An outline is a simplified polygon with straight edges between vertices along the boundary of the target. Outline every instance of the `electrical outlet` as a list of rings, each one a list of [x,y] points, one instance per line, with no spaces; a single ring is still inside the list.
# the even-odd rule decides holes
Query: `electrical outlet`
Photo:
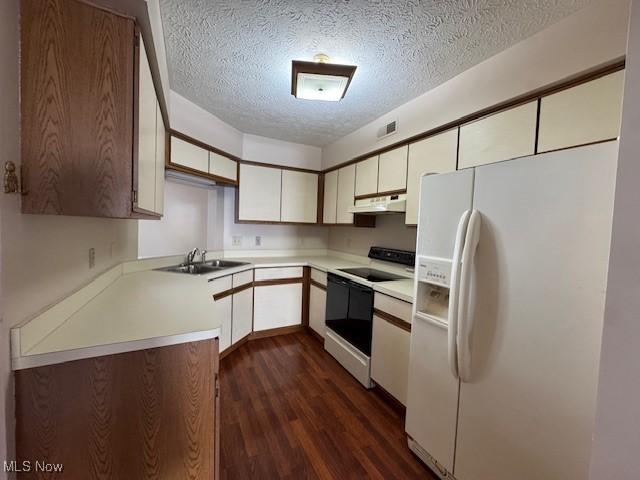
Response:
[[[255,246],[261,246],[261,236],[255,236]]]
[[[89,249],[89,268],[92,269],[95,267],[95,247],[94,249],[93,247]]]
[[[242,237],[239,235],[233,235],[232,238],[232,246],[241,246],[242,241]]]

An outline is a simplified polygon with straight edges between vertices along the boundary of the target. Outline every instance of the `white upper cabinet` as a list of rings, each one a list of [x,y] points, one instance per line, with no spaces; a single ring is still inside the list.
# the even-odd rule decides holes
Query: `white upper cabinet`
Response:
[[[354,205],[355,183],[355,163],[347,166],[343,167],[338,170],[337,205],[336,223],[341,224],[353,224],[353,214],[348,212],[348,208]]]
[[[464,125],[460,129],[460,136],[458,168],[466,168],[534,154],[535,146],[537,115],[537,100],[523,105],[497,113],[474,122]]]
[[[337,194],[338,182],[338,170],[334,170],[324,175],[324,187],[323,210],[323,223],[328,224],[332,224],[336,223]]]
[[[210,151],[209,156],[208,173],[216,176],[235,181],[237,180],[237,162],[219,154]]]
[[[156,183],[155,194],[155,212],[159,214],[164,214],[164,196],[165,174],[166,132],[159,104],[156,101],[156,160],[155,179]]]
[[[171,164],[187,167],[200,172],[207,173],[209,172],[209,152],[201,147],[172,136],[171,139]]]
[[[538,152],[543,152],[617,138],[619,136],[624,82],[624,71],[619,71],[597,79],[559,92],[542,98],[540,112],[540,121],[538,141]]]
[[[378,156],[374,156],[357,163],[356,164],[355,196],[368,195],[377,193],[378,181]]]
[[[281,195],[281,189],[282,171],[278,169],[246,164],[240,164],[238,219],[248,221],[261,221],[280,222]]]
[[[317,223],[318,174],[288,170],[282,170],[282,199],[281,222]]]
[[[407,169],[407,161],[408,145],[403,146],[381,154],[379,158],[379,164],[377,192],[382,193],[406,189]]]
[[[411,144],[409,146],[407,184],[407,197],[405,223],[411,225],[417,225],[418,214],[420,179],[424,173],[443,173],[456,170],[458,131],[457,128]]]
[[[138,129],[137,191],[136,208],[148,212],[155,212],[156,174],[156,167],[157,101],[152,76],[142,38],[140,36],[138,114],[139,118]]]

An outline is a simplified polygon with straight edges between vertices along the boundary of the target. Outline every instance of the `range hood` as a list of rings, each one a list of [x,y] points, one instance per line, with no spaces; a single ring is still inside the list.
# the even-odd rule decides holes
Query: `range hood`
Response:
[[[215,181],[205,178],[169,169],[165,169],[165,178],[170,179],[178,183],[203,188],[207,188],[211,189],[217,185]]]
[[[393,195],[382,196],[356,200],[355,205],[348,208],[348,212],[356,214],[367,214],[371,215],[380,214],[387,214],[404,213],[406,210],[406,194],[397,194]]]

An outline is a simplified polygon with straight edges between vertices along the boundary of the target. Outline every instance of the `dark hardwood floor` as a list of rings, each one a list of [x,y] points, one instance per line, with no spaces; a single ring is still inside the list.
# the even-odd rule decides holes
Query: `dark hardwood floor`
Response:
[[[305,332],[250,341],[222,360],[220,365],[221,385],[221,479],[301,479],[310,478],[333,479],[355,478],[400,479],[437,479],[410,451],[406,445],[402,416],[374,393],[366,390],[326,353],[318,341]]]

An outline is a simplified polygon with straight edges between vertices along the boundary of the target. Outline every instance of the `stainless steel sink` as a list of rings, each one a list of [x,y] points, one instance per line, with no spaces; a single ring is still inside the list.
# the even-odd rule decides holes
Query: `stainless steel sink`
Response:
[[[211,261],[206,261],[205,264],[219,269],[232,268],[248,264],[246,262],[242,262],[226,260],[213,260]]]
[[[195,275],[199,275],[216,272],[227,269],[248,264],[245,262],[240,262],[224,260],[214,260],[203,263],[197,263],[183,264],[155,269],[157,270],[169,272]]]

